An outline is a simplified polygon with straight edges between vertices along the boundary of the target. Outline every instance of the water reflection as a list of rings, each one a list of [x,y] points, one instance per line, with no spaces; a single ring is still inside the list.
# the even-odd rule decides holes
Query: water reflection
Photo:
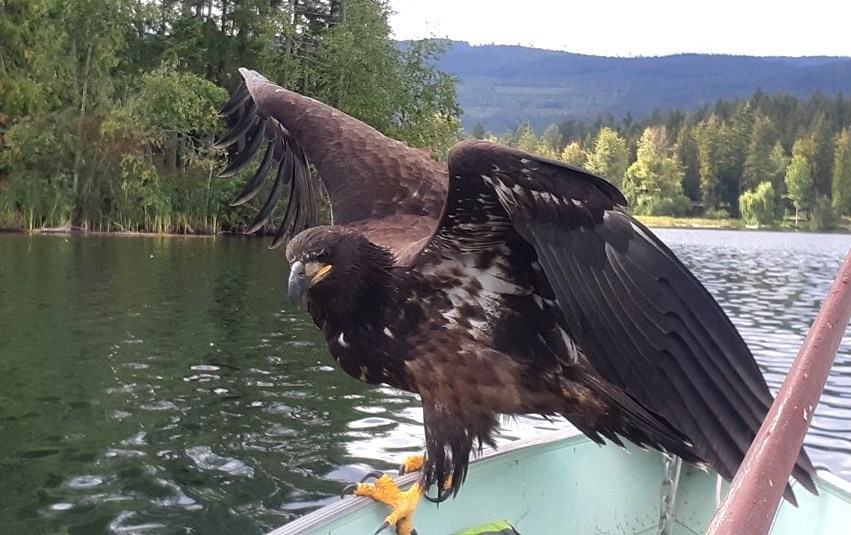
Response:
[[[303,312],[286,308],[284,260],[279,252],[268,252],[260,240],[187,240],[0,236],[0,498],[0,530],[4,533],[172,533],[185,532],[260,533],[337,498],[340,488],[373,468],[392,470],[403,457],[422,449],[422,414],[415,396],[388,388],[363,386],[335,369],[316,330]],[[680,231],[658,232],[720,300],[754,351],[773,390],[779,386],[851,242],[846,236]],[[851,480],[851,343],[846,337],[806,442],[815,461]],[[524,416],[505,423],[499,441],[517,440],[566,426],[562,421]]]

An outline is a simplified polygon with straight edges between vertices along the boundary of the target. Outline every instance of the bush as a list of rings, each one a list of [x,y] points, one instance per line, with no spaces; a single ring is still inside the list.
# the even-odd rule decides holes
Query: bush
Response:
[[[672,197],[659,198],[646,195],[639,195],[633,208],[633,212],[637,215],[668,216],[681,217],[687,215],[690,205],[688,198],[683,195]]]
[[[730,218],[728,210],[721,208],[709,208],[704,211],[703,216],[704,218],[718,220],[722,219],[726,219]]]
[[[775,203],[776,197],[773,186],[770,182],[762,182],[755,190],[746,192],[741,195],[739,199],[739,203],[743,219],[747,224],[768,225],[774,223]]]

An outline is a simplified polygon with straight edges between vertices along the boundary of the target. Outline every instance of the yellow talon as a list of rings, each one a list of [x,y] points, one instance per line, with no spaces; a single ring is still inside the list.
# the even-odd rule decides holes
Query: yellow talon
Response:
[[[402,491],[391,477],[386,474],[375,480],[374,484],[366,483],[360,483],[355,487],[354,494],[360,496],[365,496],[390,506],[392,509],[377,533],[390,526],[395,525],[397,535],[410,535],[414,533],[413,522],[414,513],[423,494],[419,481],[415,483],[406,491]]]
[[[399,468],[399,474],[402,475],[421,470],[424,463],[425,455],[423,454],[408,456],[402,463]],[[453,479],[451,474],[446,477],[443,487],[444,490],[450,490],[452,487],[452,483]]]
[[[424,454],[417,455],[413,455],[406,458],[401,465],[399,469],[400,476],[401,475],[421,470],[424,463]]]

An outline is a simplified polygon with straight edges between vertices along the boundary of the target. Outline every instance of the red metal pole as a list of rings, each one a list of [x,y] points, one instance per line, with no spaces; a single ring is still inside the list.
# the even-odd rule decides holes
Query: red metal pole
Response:
[[[811,328],[771,408],[732,483],[729,492],[710,525],[706,535],[756,535],[768,533],[787,482],[844,333],[851,317],[851,252],[849,252],[824,303]]]

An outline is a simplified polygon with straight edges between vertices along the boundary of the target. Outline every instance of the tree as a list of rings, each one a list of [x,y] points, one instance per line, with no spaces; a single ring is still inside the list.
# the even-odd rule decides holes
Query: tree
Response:
[[[565,146],[559,157],[563,161],[578,166],[582,167],[586,166],[587,154],[579,142],[573,141]]]
[[[454,79],[433,67],[445,45],[427,40],[400,45],[391,39],[386,0],[298,0],[0,0],[0,219],[4,225],[37,227],[73,224],[88,228],[171,231],[218,230],[217,213],[230,214],[220,203],[233,192],[237,180],[211,180],[218,155],[208,147],[220,125],[214,110],[226,100],[222,86],[234,86],[237,66],[252,66],[279,83],[330,103],[415,147],[427,147],[440,158],[459,137],[460,126]],[[226,221],[223,228],[238,227],[239,220]]]
[[[772,172],[772,163],[771,158],[776,138],[772,121],[764,115],[758,113],[755,117],[746,153],[742,177],[742,186],[747,189],[754,189],[759,184],[767,180],[771,180]]]
[[[800,211],[810,211],[814,202],[813,173],[809,147],[805,140],[797,140],[793,146],[792,157],[786,171],[785,181],[788,198],[792,201],[796,211],[795,220],[797,226]]]
[[[723,140],[721,136],[722,123],[716,115],[712,114],[705,120],[700,122],[695,130],[695,134],[698,150],[701,198],[706,210],[713,209],[718,205],[720,198],[719,185],[720,165]]]
[[[534,152],[538,146],[539,140],[530,122],[527,122],[518,128],[515,133],[516,142],[514,143],[515,148],[528,152]]]
[[[845,127],[837,138],[835,149],[832,182],[832,206],[837,215],[851,215],[851,130]]]
[[[775,211],[775,192],[771,182],[766,181],[759,184],[755,190],[747,191],[741,195],[739,200],[742,216],[746,223],[753,225],[768,225],[773,223]]]
[[[557,125],[551,124],[544,129],[541,135],[541,143],[547,154],[554,156],[559,153],[562,143],[562,135]]]
[[[677,134],[674,150],[679,161],[680,166],[683,170],[684,174],[682,185],[683,193],[693,201],[701,200],[700,181],[699,151],[693,126],[686,125]]]
[[[666,129],[661,127],[649,127],[644,130],[638,144],[636,161],[628,168],[622,190],[636,214],[685,216],[689,206],[688,198],[682,193],[682,181],[684,174],[668,145]]]
[[[587,169],[607,179],[617,186],[622,184],[628,164],[628,152],[625,140],[612,127],[602,127],[596,139],[594,151],[589,154],[586,163]]]
[[[813,172],[813,184],[814,194],[818,197],[829,196],[831,192],[831,183],[835,141],[829,121],[824,112],[820,112],[814,117],[811,136],[812,144],[811,160]]]
[[[445,154],[449,148],[460,136],[460,110],[456,101],[454,78],[436,70],[433,65],[445,45],[436,41],[422,40],[410,42],[402,50],[390,38],[389,7],[381,1],[343,3],[345,18],[330,27],[323,35],[322,46],[312,67],[313,80],[309,94],[367,123],[386,134],[417,147],[429,147],[439,155]]]
[[[827,230],[833,228],[837,220],[837,214],[833,208],[830,199],[826,196],[822,195],[817,197],[813,203],[809,225],[812,230]]]
[[[484,139],[487,134],[484,125],[479,121],[474,127],[470,135],[475,139],[479,139],[480,140]]]
[[[783,198],[786,192],[785,183],[785,178],[786,170],[790,162],[790,158],[784,149],[780,141],[777,141],[773,147],[769,159],[769,178],[779,199]]]

